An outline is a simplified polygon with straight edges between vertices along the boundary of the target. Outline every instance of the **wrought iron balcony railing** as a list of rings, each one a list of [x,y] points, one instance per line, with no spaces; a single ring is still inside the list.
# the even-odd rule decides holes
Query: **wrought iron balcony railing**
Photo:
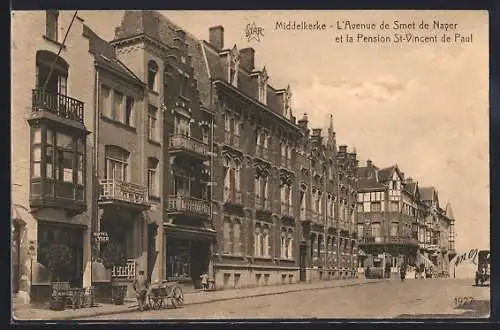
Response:
[[[187,196],[173,195],[168,197],[167,208],[168,212],[175,212],[196,214],[206,216],[210,216],[210,204],[208,201],[195,198]]]
[[[47,111],[56,115],[59,117],[84,123],[84,103],[78,100],[62,94],[47,91],[43,91],[39,89],[34,89],[32,92],[32,112]]]
[[[128,259],[125,265],[121,265],[115,266],[112,267],[111,274],[112,278],[125,279],[131,280],[135,278],[136,276],[136,263],[134,259]]]
[[[101,203],[119,201],[139,205],[148,205],[147,193],[147,189],[146,187],[131,183],[112,179],[104,179],[100,181],[100,189],[99,200]]]
[[[359,244],[372,244],[374,243],[379,244],[383,243],[402,244],[413,244],[417,245],[418,243],[416,240],[410,237],[392,236],[363,236],[365,237],[360,237],[358,240]]]
[[[210,152],[208,145],[189,136],[181,135],[174,135],[170,137],[170,150],[182,150],[191,152],[200,155],[205,156],[209,156]]]

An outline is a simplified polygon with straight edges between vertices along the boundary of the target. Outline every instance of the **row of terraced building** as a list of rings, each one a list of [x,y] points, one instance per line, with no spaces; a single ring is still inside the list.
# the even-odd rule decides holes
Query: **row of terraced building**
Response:
[[[144,270],[153,282],[177,281],[198,289],[201,274],[207,272],[219,289],[356,277],[372,251],[367,246],[384,246],[376,237],[383,237],[384,244],[412,245],[415,231],[405,226],[420,221],[419,213],[400,222],[396,236],[372,229],[375,223],[383,223],[382,228],[392,228],[363,203],[371,191],[392,196],[380,169],[362,172],[354,149],[337,144],[332,118],[327,129],[310,129],[307,115],[295,118],[292,107],[290,86],[270,86],[266,68],[255,68],[255,51],[251,48],[225,47],[223,26],[209,28],[209,41],[198,40],[156,11],[126,11],[112,41],[102,40],[74,11],[15,12],[12,22],[13,31],[12,160],[12,286],[15,293],[28,292],[33,300],[45,297],[54,278],[70,281],[73,286],[87,287],[111,280],[130,284],[138,270]],[[56,274],[48,271],[52,246],[66,246],[71,264]],[[126,261],[106,271],[102,263],[103,252],[111,243],[126,256]],[[413,252],[399,249],[391,252],[398,258]],[[398,210],[390,209],[399,218],[405,202],[401,198]],[[402,187],[410,187],[396,169]],[[413,189],[410,193],[416,201],[420,190]],[[432,205],[433,195],[427,213],[436,214]],[[383,202],[379,212],[393,204]]]

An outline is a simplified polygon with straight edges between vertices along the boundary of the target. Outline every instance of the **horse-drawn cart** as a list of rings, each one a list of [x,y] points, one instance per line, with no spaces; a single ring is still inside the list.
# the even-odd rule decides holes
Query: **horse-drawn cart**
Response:
[[[148,302],[151,309],[158,310],[162,308],[168,308],[168,301],[170,300],[172,307],[176,308],[182,305],[184,301],[183,293],[182,289],[177,282],[165,282],[159,285],[152,285],[151,288],[148,299]]]

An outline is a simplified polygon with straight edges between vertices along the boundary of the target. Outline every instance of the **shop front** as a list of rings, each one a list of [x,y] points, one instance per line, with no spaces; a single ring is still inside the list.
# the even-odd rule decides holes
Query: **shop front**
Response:
[[[183,284],[186,289],[200,289],[200,277],[203,273],[212,274],[211,251],[215,233],[216,232],[209,229],[190,229],[167,226],[165,238],[166,272],[166,279],[169,281],[176,281]]]

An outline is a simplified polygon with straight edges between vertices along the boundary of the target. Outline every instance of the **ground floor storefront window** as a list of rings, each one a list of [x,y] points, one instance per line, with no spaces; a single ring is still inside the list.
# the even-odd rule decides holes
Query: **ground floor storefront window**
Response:
[[[171,281],[179,281],[192,283],[195,288],[199,288],[200,276],[205,273],[208,273],[209,259],[209,241],[201,239],[179,237],[167,235],[165,239],[166,253],[166,278]]]
[[[48,270],[51,271],[52,281],[69,281],[72,286],[78,287],[82,285],[83,271],[83,228],[56,224],[39,222],[38,227],[38,232],[37,261]]]

